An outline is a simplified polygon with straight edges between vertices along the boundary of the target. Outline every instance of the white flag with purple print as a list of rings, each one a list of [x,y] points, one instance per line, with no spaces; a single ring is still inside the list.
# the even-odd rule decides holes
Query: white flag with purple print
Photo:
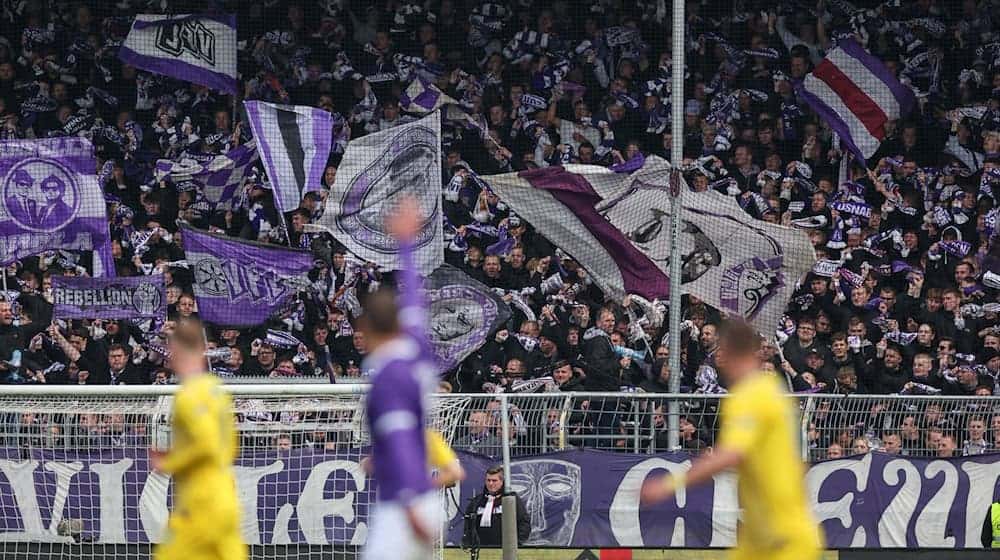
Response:
[[[862,161],[867,160],[876,152],[886,134],[886,123],[906,115],[915,105],[915,97],[910,88],[904,85],[887,69],[883,63],[851,38],[840,41],[802,82],[797,89],[798,94],[838,134],[842,142]]]
[[[176,161],[163,159],[157,161],[155,168],[155,175],[158,181],[167,180],[175,184],[189,181],[194,183],[207,200],[214,205],[231,200],[238,194],[244,183],[245,178],[252,173],[254,165],[259,158],[255,143],[252,141],[244,145],[234,148],[227,153],[201,159],[183,158]]]
[[[238,90],[237,77],[237,36],[235,15],[171,15],[141,14],[136,16],[131,29],[117,55],[125,63],[140,69],[186,81],[197,83],[230,94],[236,94]]]
[[[262,159],[272,186],[276,206],[284,213],[296,210],[307,192],[320,190],[323,176],[333,143],[333,116],[325,110],[313,107],[282,105],[258,101],[245,101],[244,105]]]
[[[650,298],[669,295],[671,197],[669,191],[670,163],[652,155],[640,170],[625,175],[597,166],[575,164],[486,177],[488,184],[515,212],[582,265],[607,296],[619,300],[628,293]],[[727,313],[748,318],[761,332],[773,332],[800,276],[811,270],[816,258],[807,236],[799,231],[753,219],[741,209],[733,198],[710,190],[702,193],[685,192],[679,256],[683,259],[680,289]]]
[[[428,275],[443,262],[443,234],[441,208],[441,116],[438,110],[418,120],[355,139],[349,143],[322,217],[307,229],[328,231],[353,254],[386,270],[396,270],[399,266],[399,247],[395,240],[386,230],[386,221],[404,196],[414,196],[425,219],[415,241],[414,259],[420,274]]]

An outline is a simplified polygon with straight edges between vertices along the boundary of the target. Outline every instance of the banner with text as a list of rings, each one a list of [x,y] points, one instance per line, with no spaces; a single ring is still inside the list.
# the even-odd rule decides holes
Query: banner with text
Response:
[[[691,463],[684,454],[637,455],[587,450],[573,450],[512,460],[512,486],[524,499],[533,527],[526,545],[588,547],[726,547],[734,544],[738,508],[733,475],[719,476],[713,483],[688,489],[666,504],[640,510],[638,491],[645,478],[658,472],[687,470]],[[909,547],[978,548],[981,525],[1000,481],[1000,454],[950,459],[914,459],[877,453],[814,464],[807,474],[810,495],[830,548]],[[4,448],[0,452],[0,540],[60,541],[59,528],[63,521],[79,520],[80,532],[75,538],[98,543],[140,543],[160,540],[167,517],[169,479],[160,474],[149,475],[145,450],[136,448],[96,451],[34,451]],[[375,493],[359,464],[363,451],[342,448],[335,450],[296,449],[240,457],[236,474],[243,508],[243,534],[249,544],[363,544]],[[482,491],[483,472],[495,462],[485,457],[464,453],[460,456],[469,476],[453,497],[464,508],[474,494]],[[446,502],[448,543],[460,543],[463,522],[450,497]]]
[[[162,318],[166,316],[167,301],[163,275],[158,275],[147,276],[108,278],[100,278],[52,276],[53,301],[54,307],[53,314],[56,319],[129,319]]]

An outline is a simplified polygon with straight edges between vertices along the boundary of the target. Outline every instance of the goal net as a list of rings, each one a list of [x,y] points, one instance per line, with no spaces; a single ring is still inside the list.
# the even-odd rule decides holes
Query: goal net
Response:
[[[18,392],[0,397],[0,559],[43,558],[116,560],[151,557],[152,544],[161,540],[172,503],[169,477],[149,471],[148,448],[169,446],[173,386],[136,388],[94,387],[74,393],[78,387],[18,388]],[[242,509],[242,532],[254,559],[356,559],[365,541],[375,491],[359,465],[369,443],[364,414],[364,396],[357,386],[232,386],[241,451],[236,463],[236,478]],[[434,399],[428,422],[450,441],[468,403],[466,398]]]

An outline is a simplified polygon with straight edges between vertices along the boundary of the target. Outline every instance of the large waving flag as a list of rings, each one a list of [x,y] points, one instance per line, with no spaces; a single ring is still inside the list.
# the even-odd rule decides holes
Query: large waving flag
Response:
[[[103,192],[97,178],[94,148],[89,140],[76,136],[33,140],[12,140],[0,142],[0,258],[0,267],[25,257],[56,249],[94,251],[93,276],[115,276],[107,211]]]
[[[257,145],[271,182],[276,206],[282,213],[296,210],[307,192],[320,190],[321,182],[331,150],[333,139],[333,116],[325,110],[313,107],[281,105],[257,101],[246,101],[244,103]]]
[[[443,262],[443,235],[441,209],[441,131],[440,112],[436,111],[419,120],[352,140],[348,146],[322,217],[307,229],[328,231],[353,254],[386,270],[397,270],[399,263],[399,248],[396,241],[386,230],[386,219],[404,196],[414,196],[425,219],[415,241],[414,256],[419,272],[427,276]]]
[[[509,306],[495,293],[486,286],[457,269],[444,263],[428,277],[423,286],[429,307],[429,334],[440,371],[446,371],[455,367],[470,354],[484,344],[489,336],[507,322],[511,313]]]
[[[216,155],[202,160],[187,158],[175,161],[163,159],[156,161],[155,174],[157,180],[168,180],[176,184],[191,181],[210,203],[217,204],[233,199],[237,194],[259,158],[254,142],[250,143],[234,148],[225,154]]]
[[[137,16],[128,35],[117,56],[125,63],[140,69],[203,85],[230,94],[238,93],[237,74],[237,36],[235,15],[164,15],[142,14]]]
[[[799,94],[831,127],[850,150],[861,160],[867,160],[875,153],[886,134],[885,123],[907,114],[915,105],[915,96],[911,90],[896,79],[880,60],[869,53],[851,38],[839,42],[804,80],[797,88]]]
[[[664,297],[669,294],[671,200],[669,193],[670,164],[653,155],[633,174],[619,174],[595,165],[568,165],[493,176],[485,178],[496,194],[540,233],[578,261],[607,295],[619,300],[626,294],[636,294],[647,298]],[[712,191],[684,194],[683,231],[677,256],[683,260],[680,289],[727,313],[747,318],[763,333],[773,332],[800,276],[812,268],[816,256],[806,235],[800,231],[755,220],[743,211],[732,197]]]
[[[314,264],[311,252],[295,250],[208,233],[183,225],[183,242],[186,258],[194,277],[193,289],[201,319],[217,324],[238,327],[259,325],[284,307],[298,291],[309,288],[308,274]]]

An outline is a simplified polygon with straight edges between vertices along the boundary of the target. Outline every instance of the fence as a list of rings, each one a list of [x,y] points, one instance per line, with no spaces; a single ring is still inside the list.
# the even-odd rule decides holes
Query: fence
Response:
[[[499,456],[501,403],[508,400],[511,420],[510,451],[514,457],[574,447],[590,447],[633,453],[651,453],[671,450],[667,419],[670,402],[675,402],[679,411],[679,449],[695,453],[710,449],[717,435],[720,403],[724,397],[688,394],[608,393],[544,393],[540,394],[468,395],[470,410],[454,444],[461,449]],[[802,459],[811,461],[834,458],[876,450],[921,457],[970,455],[989,451],[994,443],[1000,441],[1000,398],[987,397],[800,395]],[[499,434],[496,438],[481,435],[484,423]]]
[[[0,398],[0,510],[17,513],[0,519],[0,556],[18,554],[72,557],[80,544],[137,548],[142,556],[160,536],[168,508],[167,478],[149,473],[145,449],[167,444],[173,386],[82,387],[74,386],[10,386]],[[374,494],[358,464],[367,441],[363,402],[366,385],[231,385],[243,452],[237,462],[239,485],[257,490],[243,493],[243,510],[252,514],[244,524],[244,535],[255,557],[284,558],[316,557],[353,558],[361,544]],[[431,421],[456,448],[481,453],[510,469],[541,453],[583,447],[617,451],[624,457],[670,450],[667,412],[672,406],[679,410],[680,448],[695,454],[713,446],[724,396],[632,393],[542,393],[538,394],[437,394],[433,400]],[[803,459],[817,460],[880,449],[917,456],[938,457],[987,452],[1000,435],[1000,398],[800,395]],[[444,504],[450,519],[457,517],[458,502]],[[484,459],[467,455],[467,460],[482,466]]]
[[[506,440],[511,455],[516,457],[578,447],[595,448],[631,453],[652,453],[679,449],[697,454],[712,447],[718,432],[721,397],[715,395],[631,393],[556,393],[520,394],[434,394],[435,411],[448,410],[446,428],[455,448],[501,458]],[[1000,439],[1000,397],[813,395],[797,396],[801,412],[801,438],[803,459],[812,461],[840,457],[877,449],[924,457],[976,454],[992,449]],[[21,387],[8,387],[0,400],[3,441],[45,440],[49,446],[72,447],[84,432],[111,432],[122,427],[113,414],[129,416],[131,424],[141,424],[135,415],[166,414],[173,387],[155,386],[127,392],[105,387]],[[349,442],[363,443],[362,416],[357,398],[368,390],[365,384],[331,386],[320,382],[287,386],[262,377],[258,385],[234,384],[231,389],[242,397],[237,414],[244,427],[276,441],[278,436],[293,434],[291,445],[302,445],[316,438],[350,433]],[[670,446],[668,408],[677,403],[679,434],[677,447]],[[502,427],[504,407],[508,410],[508,431],[505,438]],[[340,405],[334,408],[329,393],[337,392]],[[327,413],[313,414],[315,407],[326,407]],[[282,395],[299,395],[295,400],[282,399]],[[303,400],[302,394],[314,394],[317,398]],[[351,415],[336,410],[349,406]]]

